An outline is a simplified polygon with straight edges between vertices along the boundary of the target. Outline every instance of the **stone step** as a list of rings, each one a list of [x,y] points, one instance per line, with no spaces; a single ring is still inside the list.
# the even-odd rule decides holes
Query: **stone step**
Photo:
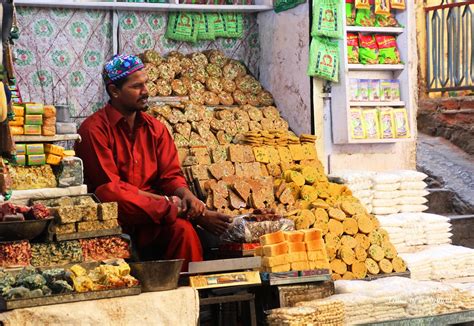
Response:
[[[448,215],[456,213],[453,206],[453,200],[455,195],[454,192],[448,189],[440,188],[442,189],[427,189],[431,193],[425,197],[429,200],[426,205],[430,208],[425,212],[442,215]]]
[[[467,247],[474,249],[474,215],[452,215],[454,216],[449,216],[452,227],[452,234],[453,232],[452,240],[452,244]]]

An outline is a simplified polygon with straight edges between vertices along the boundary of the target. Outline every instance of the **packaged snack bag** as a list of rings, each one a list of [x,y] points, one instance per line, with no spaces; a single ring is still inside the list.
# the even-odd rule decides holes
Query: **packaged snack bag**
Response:
[[[198,33],[197,22],[195,18],[195,14],[191,13],[179,12],[169,14],[167,29],[165,36],[167,38],[179,41],[196,42]]]
[[[402,10],[406,9],[405,0],[390,0],[391,8],[395,9],[399,9]]]
[[[410,131],[408,117],[406,108],[401,108],[399,109],[393,109],[393,112],[395,124],[395,136],[398,138],[409,138],[410,136]]]
[[[377,109],[366,109],[368,110],[363,110],[363,118],[364,128],[366,136],[366,138],[371,139],[379,139],[380,137],[380,131],[378,115]]]
[[[348,59],[348,63],[353,64],[358,64],[359,62],[359,40],[357,34],[353,33],[347,33],[347,45]]]
[[[311,36],[325,36],[333,38],[343,38],[342,17],[342,13],[340,9],[340,0],[320,0],[313,2],[313,20]]]
[[[376,19],[375,18],[375,14],[369,9],[358,9],[356,12],[355,25],[358,26],[371,27],[375,26]]]
[[[276,0],[274,7],[275,12],[277,13],[294,8],[300,4],[305,3],[305,0]]]
[[[395,132],[394,119],[393,112],[392,108],[382,108],[379,110],[380,128],[380,134],[382,139],[390,139],[395,137]]]
[[[223,24],[224,30],[222,34],[225,34],[224,37],[233,38],[241,38],[243,35],[243,17],[241,13],[221,13],[221,17],[223,20]]]
[[[370,5],[369,0],[355,0],[355,7],[358,9],[370,9]]]
[[[380,80],[376,80],[374,79],[368,81],[368,100],[371,101],[376,101],[374,102],[380,101],[381,98],[380,93]]]
[[[389,16],[390,14],[390,5],[389,0],[375,0],[375,14],[378,15]]]
[[[394,36],[390,35],[376,35],[375,37],[379,51],[379,62],[382,64],[397,64],[401,63],[400,56],[397,46],[396,40]]]
[[[369,99],[368,95],[369,91],[368,90],[369,85],[369,80],[364,79],[360,79],[358,83],[358,97],[359,101],[368,101]]]
[[[355,19],[356,13],[354,5],[354,0],[346,0],[346,7],[345,5],[346,11],[346,25],[349,26],[354,26],[355,24]]]
[[[359,95],[358,84],[359,80],[357,79],[349,79],[349,101],[355,102],[353,101],[359,101]]]
[[[365,136],[365,132],[363,124],[362,109],[358,108],[354,108],[350,109],[350,126],[351,138],[354,139],[363,139],[367,136]]]
[[[338,82],[339,70],[339,48],[337,42],[333,42],[327,39],[318,37],[313,37],[310,47],[310,54],[308,70],[308,75],[318,77],[335,82]]]
[[[197,39],[200,40],[215,40],[215,36],[214,25],[213,21],[215,20],[214,14],[204,13],[199,13],[201,14],[197,14],[198,22],[198,32]]]
[[[400,101],[401,97],[400,96],[400,84],[399,80],[391,80],[391,95],[392,101]]]
[[[386,102],[394,100],[392,98],[392,84],[391,80],[381,80],[380,83],[380,92],[381,96],[380,97],[380,101]]]
[[[401,26],[399,23],[392,14],[388,15],[376,15],[375,18],[375,26],[378,27],[399,27]]]
[[[360,63],[365,64],[379,64],[379,52],[377,44],[373,35],[365,35],[359,32],[359,59]]]

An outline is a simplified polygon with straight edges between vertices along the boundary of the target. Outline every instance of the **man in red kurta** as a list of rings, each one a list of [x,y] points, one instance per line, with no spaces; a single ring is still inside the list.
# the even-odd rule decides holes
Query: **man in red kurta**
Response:
[[[78,156],[83,159],[85,179],[90,191],[95,192],[99,199],[104,202],[117,201],[119,206],[119,220],[125,231],[131,235],[140,253],[149,257],[168,259],[185,258],[183,270],[187,270],[188,261],[202,261],[202,250],[200,241],[190,220],[217,235],[225,231],[231,218],[225,215],[206,210],[204,204],[194,196],[188,188],[179,164],[176,147],[167,129],[162,123],[143,112],[147,107],[148,91],[146,87],[147,77],[140,59],[134,56],[119,55],[105,65],[103,75],[110,101],[106,106],[85,120],[78,131],[82,139],[75,147]]]

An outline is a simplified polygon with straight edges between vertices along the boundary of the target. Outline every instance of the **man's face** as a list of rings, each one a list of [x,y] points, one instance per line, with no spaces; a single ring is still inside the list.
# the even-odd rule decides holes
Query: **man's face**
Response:
[[[125,109],[131,112],[138,111],[146,111],[148,104],[148,100],[147,102],[149,96],[147,86],[146,88],[146,83],[148,80],[147,76],[143,69],[135,72],[129,76],[126,81],[121,88],[118,88],[113,85],[111,87],[112,95],[115,101],[119,102]]]

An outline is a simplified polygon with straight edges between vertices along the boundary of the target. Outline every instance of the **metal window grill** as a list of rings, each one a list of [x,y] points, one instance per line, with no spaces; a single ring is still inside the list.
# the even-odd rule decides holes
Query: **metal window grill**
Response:
[[[474,0],[461,1],[459,0],[441,0],[439,5],[425,8],[426,15],[427,57],[427,92],[441,92],[465,90],[474,90],[474,76],[473,67],[474,59],[472,46],[474,34],[474,27],[472,19],[474,7]]]

